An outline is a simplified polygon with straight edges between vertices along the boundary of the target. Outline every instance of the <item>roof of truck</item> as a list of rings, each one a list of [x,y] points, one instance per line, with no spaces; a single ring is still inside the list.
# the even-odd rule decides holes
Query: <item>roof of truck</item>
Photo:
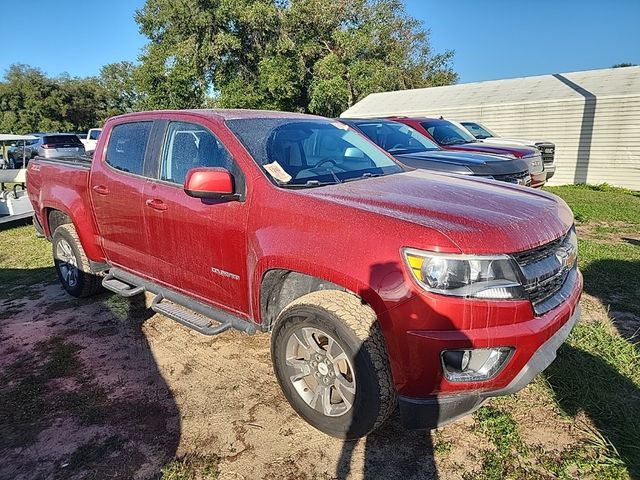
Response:
[[[222,120],[253,119],[276,118],[324,118],[317,116],[299,113],[264,110],[232,109],[189,109],[185,110],[163,110],[140,112],[125,114],[115,118],[122,118],[133,117],[148,114],[165,114],[190,113],[205,117],[214,118]]]

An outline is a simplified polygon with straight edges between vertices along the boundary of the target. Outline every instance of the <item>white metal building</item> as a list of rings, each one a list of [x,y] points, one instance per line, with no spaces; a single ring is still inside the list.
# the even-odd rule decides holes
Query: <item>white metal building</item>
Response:
[[[605,182],[613,185],[640,190],[640,67],[626,67],[492,81],[410,90],[371,94],[343,113],[342,117],[381,117],[393,115],[443,117],[455,120],[477,120],[504,137],[533,137],[548,140],[556,144],[556,173],[549,184],[586,183],[597,184]]]

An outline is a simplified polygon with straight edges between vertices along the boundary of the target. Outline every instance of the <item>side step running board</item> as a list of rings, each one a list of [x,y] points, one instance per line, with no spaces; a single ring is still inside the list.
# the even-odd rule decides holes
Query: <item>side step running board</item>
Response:
[[[219,323],[218,325],[212,326],[213,323],[211,319],[199,314],[180,305],[166,300],[162,294],[158,294],[154,299],[151,305],[152,310],[176,321],[185,326],[193,329],[205,335],[215,335],[224,332],[233,326],[230,322]]]
[[[126,297],[130,297],[147,291],[156,295],[150,306],[153,310],[183,325],[193,329],[205,335],[216,335],[232,328],[253,335],[257,331],[254,323],[212,306],[207,305],[184,295],[114,267],[110,269],[103,281],[103,286],[108,289]]]
[[[125,297],[132,297],[139,294],[144,292],[144,287],[140,286],[133,286],[119,279],[110,271],[103,279],[102,286],[109,290],[118,294]]]

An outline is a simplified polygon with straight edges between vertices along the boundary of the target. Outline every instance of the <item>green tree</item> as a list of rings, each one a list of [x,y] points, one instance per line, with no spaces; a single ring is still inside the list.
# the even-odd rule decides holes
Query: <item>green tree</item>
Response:
[[[137,98],[133,83],[133,66],[124,63],[104,66],[99,78],[92,77],[82,78],[71,77],[67,74],[52,78],[47,76],[39,69],[20,64],[10,66],[0,84],[0,131],[20,134],[41,131],[81,132],[102,124],[107,117],[129,111],[136,107]]]
[[[146,92],[145,108],[187,108],[213,104],[224,107],[268,108],[336,115],[371,92],[449,84],[458,79],[451,67],[452,52],[436,53],[430,48],[429,33],[420,22],[409,16],[400,0],[148,0],[136,16],[141,32],[149,38],[136,73],[136,82],[140,90]]]
[[[124,61],[105,65],[101,68],[98,79],[98,83],[104,97],[105,106],[105,110],[102,114],[103,120],[111,116],[134,111],[142,105],[143,97],[137,86],[135,78],[138,66],[132,62]]]

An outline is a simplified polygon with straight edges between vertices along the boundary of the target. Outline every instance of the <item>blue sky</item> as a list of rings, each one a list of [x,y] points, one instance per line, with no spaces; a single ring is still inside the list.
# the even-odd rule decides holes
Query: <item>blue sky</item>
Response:
[[[406,0],[409,14],[424,21],[431,30],[432,45],[438,51],[455,49],[454,66],[462,82],[467,82],[608,67],[616,63],[628,62],[640,64],[640,0],[453,0]],[[0,0],[0,15],[3,32],[0,36],[0,73],[13,63],[25,63],[37,67],[54,76],[65,71],[75,76],[97,75],[101,65],[121,60],[135,60],[145,40],[138,32],[133,16],[135,10],[144,4],[144,0],[117,0],[97,1],[75,0]]]

